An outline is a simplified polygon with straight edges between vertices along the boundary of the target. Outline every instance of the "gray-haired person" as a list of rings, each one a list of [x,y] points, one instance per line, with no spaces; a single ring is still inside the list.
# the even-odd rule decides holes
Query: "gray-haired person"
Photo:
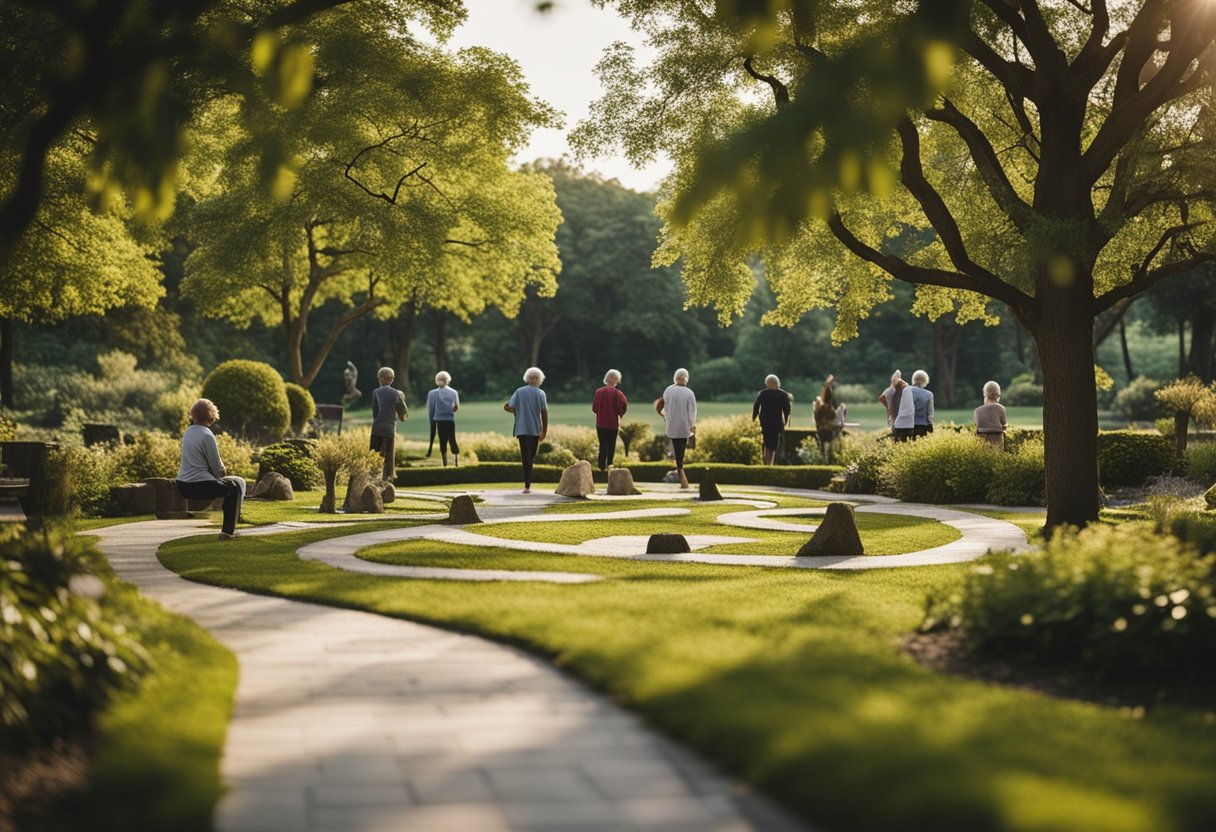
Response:
[[[1005,432],[1007,428],[1007,418],[1006,409],[999,402],[1001,395],[1000,385],[995,380],[989,380],[983,387],[984,404],[976,408],[973,415],[978,436],[998,449],[1003,449]]]
[[[880,395],[878,401],[886,408],[888,427],[892,427],[898,413],[900,394],[903,388],[907,386],[902,380],[902,372],[897,368],[891,375],[890,384]]]
[[[378,372],[377,376],[381,386],[375,389],[372,394],[372,423],[370,449],[383,455],[382,478],[391,483],[394,477],[395,435],[397,421],[403,421],[408,418],[408,409],[403,392],[391,386],[395,378],[395,373],[391,368],[381,367]]]
[[[428,418],[438,434],[443,467],[447,466],[449,446],[453,455],[453,464],[458,466],[459,447],[457,443],[455,431],[455,415],[460,405],[458,392],[450,386],[451,376],[445,371],[439,371],[434,378],[436,387],[428,392],[427,401]]]
[[[789,423],[791,414],[791,396],[780,388],[780,380],[774,373],[765,377],[765,388],[758,393],[754,401],[752,416],[753,421],[759,420],[763,439],[763,460],[765,465],[772,465],[783,433]]]
[[[902,394],[906,396],[910,394],[912,398],[914,414],[913,431],[914,438],[922,437],[933,431],[934,411],[934,396],[932,392],[926,389],[929,379],[927,372],[922,369],[918,369],[912,375],[912,386]]]
[[[242,477],[228,475],[219,453],[217,441],[211,427],[219,418],[219,410],[210,399],[197,399],[191,407],[189,413],[190,425],[183,435],[179,470],[176,476],[176,484],[179,492],[185,499],[212,500],[223,497],[223,519],[220,540],[228,540],[236,537],[236,524],[239,518],[246,491],[246,482]]]
[[[548,416],[546,394],[540,389],[545,377],[543,371],[536,367],[529,367],[522,376],[525,384],[514,391],[509,400],[504,405],[504,410],[515,415],[514,432],[520,447],[524,484],[523,494],[531,494],[533,463],[540,443],[547,435]]]
[[[662,414],[666,423],[666,435],[672,443],[677,473],[681,488],[686,489],[689,485],[684,469],[685,454],[691,437],[695,436],[696,429],[697,407],[695,394],[688,386],[689,374],[687,369],[681,368],[675,371],[672,384],[665,389],[662,399]]]
[[[596,417],[596,430],[599,443],[598,466],[601,472],[611,466],[614,459],[621,417],[627,412],[628,400],[618,386],[622,378],[620,371],[615,369],[609,369],[604,376],[602,387],[597,390],[593,398],[592,409]]]

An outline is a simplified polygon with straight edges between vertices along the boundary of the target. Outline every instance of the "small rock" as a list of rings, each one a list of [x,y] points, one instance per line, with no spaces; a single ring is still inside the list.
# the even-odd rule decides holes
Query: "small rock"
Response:
[[[797,557],[812,556],[859,556],[865,553],[858,531],[852,505],[845,503],[835,502],[828,505],[824,518],[814,533],[810,541],[797,552]]]
[[[721,501],[723,498],[716,484],[711,480],[707,478],[701,480],[699,487],[699,499],[702,501]]]
[[[1214,485],[1206,491],[1204,495],[1205,502],[1208,510],[1216,510],[1216,485]]]
[[[382,501],[385,505],[395,501],[395,486],[390,482],[379,480],[377,482],[380,489]]]
[[[687,553],[691,550],[686,538],[682,534],[668,533],[657,533],[650,536],[647,543],[646,554],[672,554]]]
[[[559,484],[555,491],[557,495],[576,498],[583,498],[595,493],[595,487],[591,464],[585,460],[581,460],[563,470]]]
[[[607,495],[628,496],[637,495],[641,493],[635,486],[631,471],[624,468],[612,468],[607,471]]]
[[[380,489],[373,483],[369,482],[364,488],[360,498],[360,510],[364,513],[381,514],[385,511]]]
[[[454,525],[462,525],[478,523],[482,522],[477,512],[471,496],[467,495],[460,495],[453,498],[449,510],[449,516],[445,522]]]
[[[262,476],[255,485],[248,495],[247,499],[262,499],[270,501],[294,501],[294,491],[290,480],[283,474],[271,471]]]

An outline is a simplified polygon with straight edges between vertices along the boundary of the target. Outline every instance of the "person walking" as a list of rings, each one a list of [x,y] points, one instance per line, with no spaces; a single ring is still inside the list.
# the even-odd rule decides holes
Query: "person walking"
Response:
[[[239,519],[246,491],[246,481],[238,476],[229,476],[220,456],[216,439],[211,427],[219,418],[219,411],[211,400],[200,398],[194,402],[189,411],[190,425],[183,434],[181,456],[176,481],[177,490],[185,499],[212,500],[223,497],[223,519],[219,539],[230,540],[236,537],[236,524]]]
[[[889,428],[893,426],[895,418],[898,412],[899,393],[906,384],[902,380],[901,370],[897,369],[891,374],[890,385],[879,396],[878,401],[883,404],[887,414],[887,423]]]
[[[813,416],[816,428],[816,438],[823,461],[829,464],[833,461],[841,428],[839,403],[836,397],[834,383],[834,374],[828,374],[820,393],[813,405]]]
[[[547,435],[548,416],[546,395],[540,388],[545,378],[544,373],[537,367],[529,367],[523,375],[524,385],[515,390],[504,407],[505,411],[515,415],[514,434],[519,442],[524,484],[523,494],[531,494],[533,463],[540,443]]]
[[[622,377],[617,369],[609,369],[603,378],[603,386],[597,390],[593,398],[592,409],[596,416],[596,430],[599,443],[598,466],[601,471],[605,470],[613,464],[621,417],[627,412],[628,401],[624,393],[618,387]]]
[[[934,394],[926,388],[930,378],[925,370],[918,370],[913,373],[911,387],[905,394],[911,393],[914,409],[914,438],[925,436],[933,431],[934,411]]]
[[[780,380],[774,373],[765,377],[765,388],[758,393],[753,404],[752,421],[759,421],[763,440],[763,465],[774,465],[776,455],[783,433],[791,419],[791,399],[790,394],[780,388]]]
[[[459,449],[455,432],[455,415],[460,406],[458,392],[450,386],[451,376],[445,371],[439,371],[434,380],[436,387],[428,392],[427,401],[428,418],[439,438],[442,463],[445,468],[448,463],[448,451],[450,446],[454,466],[458,466]]]
[[[396,376],[394,370],[388,367],[381,367],[376,375],[381,385],[372,392],[372,423],[370,449],[383,455],[382,479],[391,484],[394,478],[396,421],[403,421],[408,418],[408,409],[403,392],[391,386]]]
[[[909,386],[902,378],[898,378],[892,384],[894,391],[892,399],[892,435],[895,442],[900,443],[909,441],[913,438],[915,425],[915,408],[913,398]]]
[[[1003,450],[1005,433],[1007,429],[1007,415],[1005,407],[999,403],[1001,392],[1000,384],[993,380],[989,380],[983,387],[983,393],[984,403],[975,409],[973,416],[978,436],[999,450]]]
[[[695,393],[688,387],[689,376],[688,369],[680,368],[675,371],[672,384],[665,389],[662,398],[663,415],[666,423],[666,435],[672,444],[678,479],[682,489],[688,489],[689,483],[684,468],[685,453],[691,441],[695,443],[697,408]]]

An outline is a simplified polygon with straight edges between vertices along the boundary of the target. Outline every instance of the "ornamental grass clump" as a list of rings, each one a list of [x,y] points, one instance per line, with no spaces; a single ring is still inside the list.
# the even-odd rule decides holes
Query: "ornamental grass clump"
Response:
[[[1214,394],[1194,374],[1170,382],[1154,392],[1157,402],[1173,415],[1174,422],[1175,458],[1176,465],[1181,467],[1187,446],[1190,420],[1199,404]]]
[[[1194,546],[1171,535],[1158,535],[1149,524],[1126,523],[1116,526],[1092,526],[1079,532],[1059,530],[1042,551],[1026,554],[996,553],[973,566],[958,590],[928,598],[922,631],[949,630],[960,632],[969,651],[976,657],[1066,667],[1100,677],[1138,677],[1164,681],[1189,681],[1216,676],[1216,665],[1209,660],[1216,650],[1216,555],[1202,555]]]
[[[315,443],[312,453],[312,460],[320,471],[325,483],[325,492],[318,513],[336,513],[336,482],[339,473],[345,473],[349,476],[378,469],[382,462],[380,457],[369,450],[366,438],[359,434],[349,434],[342,436],[331,434],[323,434]]]

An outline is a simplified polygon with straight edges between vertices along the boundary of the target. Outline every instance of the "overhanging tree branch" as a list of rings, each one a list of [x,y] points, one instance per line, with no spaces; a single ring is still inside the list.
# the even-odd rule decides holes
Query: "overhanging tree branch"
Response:
[[[1127,283],[1106,292],[1094,299],[1093,308],[1095,314],[1105,311],[1118,302],[1138,295],[1165,279],[1185,271],[1201,263],[1216,261],[1216,255],[1204,253],[1198,254],[1186,260],[1169,264],[1150,270],[1152,263],[1164,248],[1182,234],[1194,228],[1207,224],[1207,220],[1179,224],[1166,229],[1152,249],[1147,254],[1133,273],[1132,279]]]

